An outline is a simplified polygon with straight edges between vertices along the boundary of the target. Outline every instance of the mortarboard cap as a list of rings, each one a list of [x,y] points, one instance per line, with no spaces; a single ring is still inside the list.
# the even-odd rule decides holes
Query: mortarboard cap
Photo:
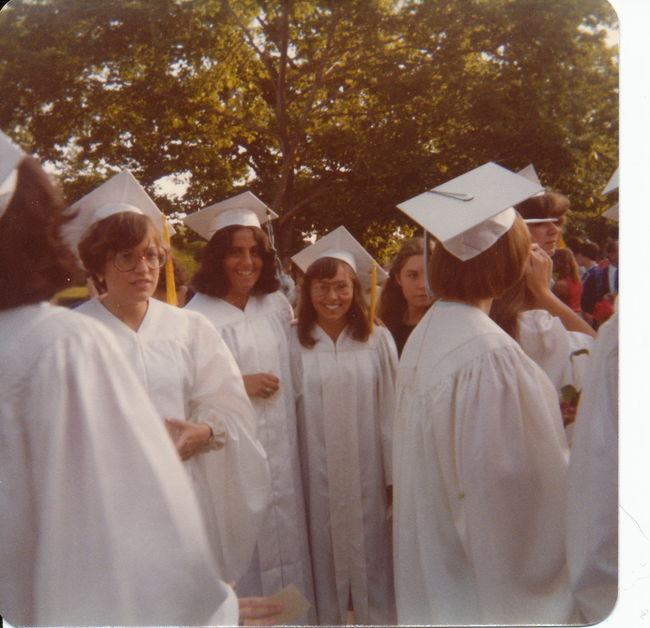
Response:
[[[541,181],[533,164],[532,163],[516,173],[541,186]],[[560,218],[554,217],[546,217],[544,218],[524,218],[524,222],[527,224],[532,224],[546,222],[558,222]],[[533,196],[543,195],[545,190],[542,190]]]
[[[619,219],[619,204],[617,203],[614,205],[604,212],[603,212],[602,216],[603,216],[612,220],[618,221]]]
[[[617,168],[610,178],[607,184],[603,190],[601,195],[605,195],[619,188],[619,168]]]
[[[492,162],[490,162],[397,205],[400,209],[437,239],[447,251],[462,261],[466,261],[485,251],[510,229],[516,216],[514,205],[543,190],[541,186]]]
[[[541,181],[535,168],[533,164],[531,163],[521,170],[517,171],[517,174],[524,177],[534,183],[541,186]]]
[[[364,290],[370,289],[372,282],[372,274],[373,264],[377,269],[377,282],[381,284],[387,279],[388,275],[362,246],[349,232],[344,226],[340,226],[290,258],[304,273],[318,258],[331,257],[345,261],[353,268]]]
[[[128,211],[142,214],[149,217],[162,236],[165,217],[145,190],[128,169],[124,169],[74,203],[69,209],[70,213],[77,213],[74,219],[64,226],[64,233],[66,241],[73,251],[77,251],[77,246],[91,225],[113,214]]]
[[[233,225],[262,227],[260,225],[279,216],[251,192],[247,191],[237,195],[188,215],[183,219],[185,224],[205,239],[209,240],[215,232],[225,227]]]
[[[10,138],[0,131],[0,216],[2,216],[12,197],[15,188],[16,180],[16,169],[21,160],[26,156],[25,152],[13,142]]]

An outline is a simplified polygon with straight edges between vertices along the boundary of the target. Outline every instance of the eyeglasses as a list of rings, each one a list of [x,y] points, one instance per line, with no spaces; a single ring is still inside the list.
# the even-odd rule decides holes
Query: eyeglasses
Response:
[[[331,288],[335,291],[336,296],[347,296],[352,293],[353,287],[351,284],[343,282],[332,284],[321,282],[313,282],[311,288],[312,294],[316,297],[323,297],[329,294]]]
[[[116,269],[122,272],[129,272],[135,270],[140,260],[144,260],[149,269],[153,270],[158,269],[165,265],[167,259],[167,255],[163,248],[151,247],[142,252],[132,250],[120,251],[115,253],[113,259],[113,263]]]

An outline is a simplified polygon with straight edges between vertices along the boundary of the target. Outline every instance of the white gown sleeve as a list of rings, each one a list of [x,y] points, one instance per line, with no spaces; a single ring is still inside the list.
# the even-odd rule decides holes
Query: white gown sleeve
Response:
[[[385,471],[385,486],[392,486],[392,450],[393,428],[395,416],[395,389],[398,360],[397,350],[392,336],[388,330],[380,327],[374,331],[379,334],[378,346],[380,376],[378,393],[379,397],[377,405],[379,412],[379,419],[382,442],[382,448]]]
[[[193,351],[195,358],[194,386],[191,395],[189,421],[209,423],[215,433],[224,434],[225,444],[221,449],[196,455],[192,463],[203,465],[209,488],[219,540],[213,543],[226,579],[236,581],[244,574],[250,562],[266,511],[270,492],[270,475],[266,453],[257,438],[253,409],[245,390],[241,374],[232,354],[219,334],[202,315],[196,314],[196,320]]]
[[[548,376],[559,394],[562,388],[567,385],[573,385],[578,391],[582,389],[585,369],[588,361],[589,351],[593,343],[593,338],[589,335],[578,332],[567,331],[559,318],[553,316],[545,310],[536,309],[522,312],[519,317],[519,335],[518,339],[524,352],[536,362]]]
[[[11,498],[12,508],[2,509],[3,564],[13,582],[7,598],[6,578],[3,574],[2,613],[11,623],[37,625],[141,625],[233,623],[237,621],[236,601],[231,590],[220,580],[210,552],[194,492],[161,421],[126,361],[113,349],[107,331],[84,320],[75,324],[89,331],[48,338],[33,368],[16,384],[12,422],[3,420],[2,439],[12,441],[11,453],[3,451],[1,501]],[[7,546],[22,539],[20,546]]]
[[[589,623],[599,622],[606,617],[613,608],[617,597],[618,516],[618,315],[616,314],[600,328],[594,346],[578,409],[569,470],[567,508],[567,548],[571,585],[584,620]]]

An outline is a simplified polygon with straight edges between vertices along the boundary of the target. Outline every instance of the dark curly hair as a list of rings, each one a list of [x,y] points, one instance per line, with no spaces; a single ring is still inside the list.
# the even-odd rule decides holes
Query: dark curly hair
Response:
[[[4,310],[49,300],[79,272],[75,257],[65,244],[61,234],[61,227],[73,217],[64,215],[65,204],[61,192],[51,181],[36,159],[26,156],[18,166],[16,188],[5,213],[0,219],[0,309]]]
[[[222,298],[228,293],[229,287],[228,281],[224,271],[224,260],[231,248],[234,232],[243,229],[250,229],[257,245],[263,262],[261,274],[252,290],[253,295],[269,294],[278,290],[280,286],[276,271],[275,253],[271,247],[267,236],[260,228],[252,226],[230,225],[219,230],[213,235],[204,249],[200,268],[194,276],[192,282],[192,288],[196,291],[210,296]]]
[[[327,257],[323,257],[312,263],[307,270],[303,280],[297,318],[297,330],[300,343],[307,348],[311,348],[317,343],[311,334],[316,323],[317,317],[311,298],[311,283],[317,279],[332,279],[338,271],[342,267],[348,272],[353,284],[353,298],[350,308],[346,314],[348,328],[353,338],[362,342],[367,341],[370,334],[370,328],[368,310],[363,297],[363,292],[358,277],[349,264],[339,259]]]

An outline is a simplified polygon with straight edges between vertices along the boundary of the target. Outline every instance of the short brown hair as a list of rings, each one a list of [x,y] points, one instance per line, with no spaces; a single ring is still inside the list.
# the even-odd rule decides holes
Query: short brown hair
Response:
[[[564,225],[564,218],[566,213],[569,209],[569,199],[565,196],[556,192],[544,192],[546,193],[531,197],[514,206],[524,219],[529,219],[558,218],[558,226]]]
[[[130,211],[122,211],[108,216],[92,224],[78,245],[78,251],[85,268],[90,274],[93,280],[99,287],[104,287],[100,277],[103,273],[109,257],[112,253],[133,248],[139,244],[148,236],[152,238],[156,245],[167,250],[163,245],[161,236],[150,218],[145,215]]]
[[[275,254],[266,235],[260,228],[253,226],[231,225],[216,231],[204,249],[200,267],[192,281],[192,288],[200,293],[219,298],[226,296],[229,289],[228,280],[224,271],[224,260],[231,248],[234,233],[241,229],[250,229],[260,252],[263,264],[261,273],[252,291],[252,295],[263,294],[269,294],[279,289],[280,285],[276,270]]]
[[[528,230],[520,216],[516,216],[512,227],[484,252],[466,261],[461,261],[450,253],[441,245],[435,246],[431,259],[429,271],[431,287],[436,297],[455,299],[467,302],[488,298],[497,298],[503,294],[522,277],[530,249],[530,238]]]
[[[61,226],[73,217],[64,215],[64,201],[59,189],[55,187],[36,159],[26,156],[17,167],[16,187],[5,213],[0,219],[0,311],[49,300],[78,272],[75,258],[62,239]]]
[[[350,333],[354,339],[363,342],[367,341],[370,334],[370,327],[368,317],[368,310],[363,297],[363,292],[358,277],[349,264],[339,259],[327,257],[323,257],[312,263],[307,270],[302,283],[298,314],[297,330],[300,343],[307,348],[311,348],[317,343],[312,334],[317,317],[311,298],[311,283],[317,279],[332,279],[341,267],[347,271],[353,283],[353,299],[349,310],[346,315],[347,323]]]

